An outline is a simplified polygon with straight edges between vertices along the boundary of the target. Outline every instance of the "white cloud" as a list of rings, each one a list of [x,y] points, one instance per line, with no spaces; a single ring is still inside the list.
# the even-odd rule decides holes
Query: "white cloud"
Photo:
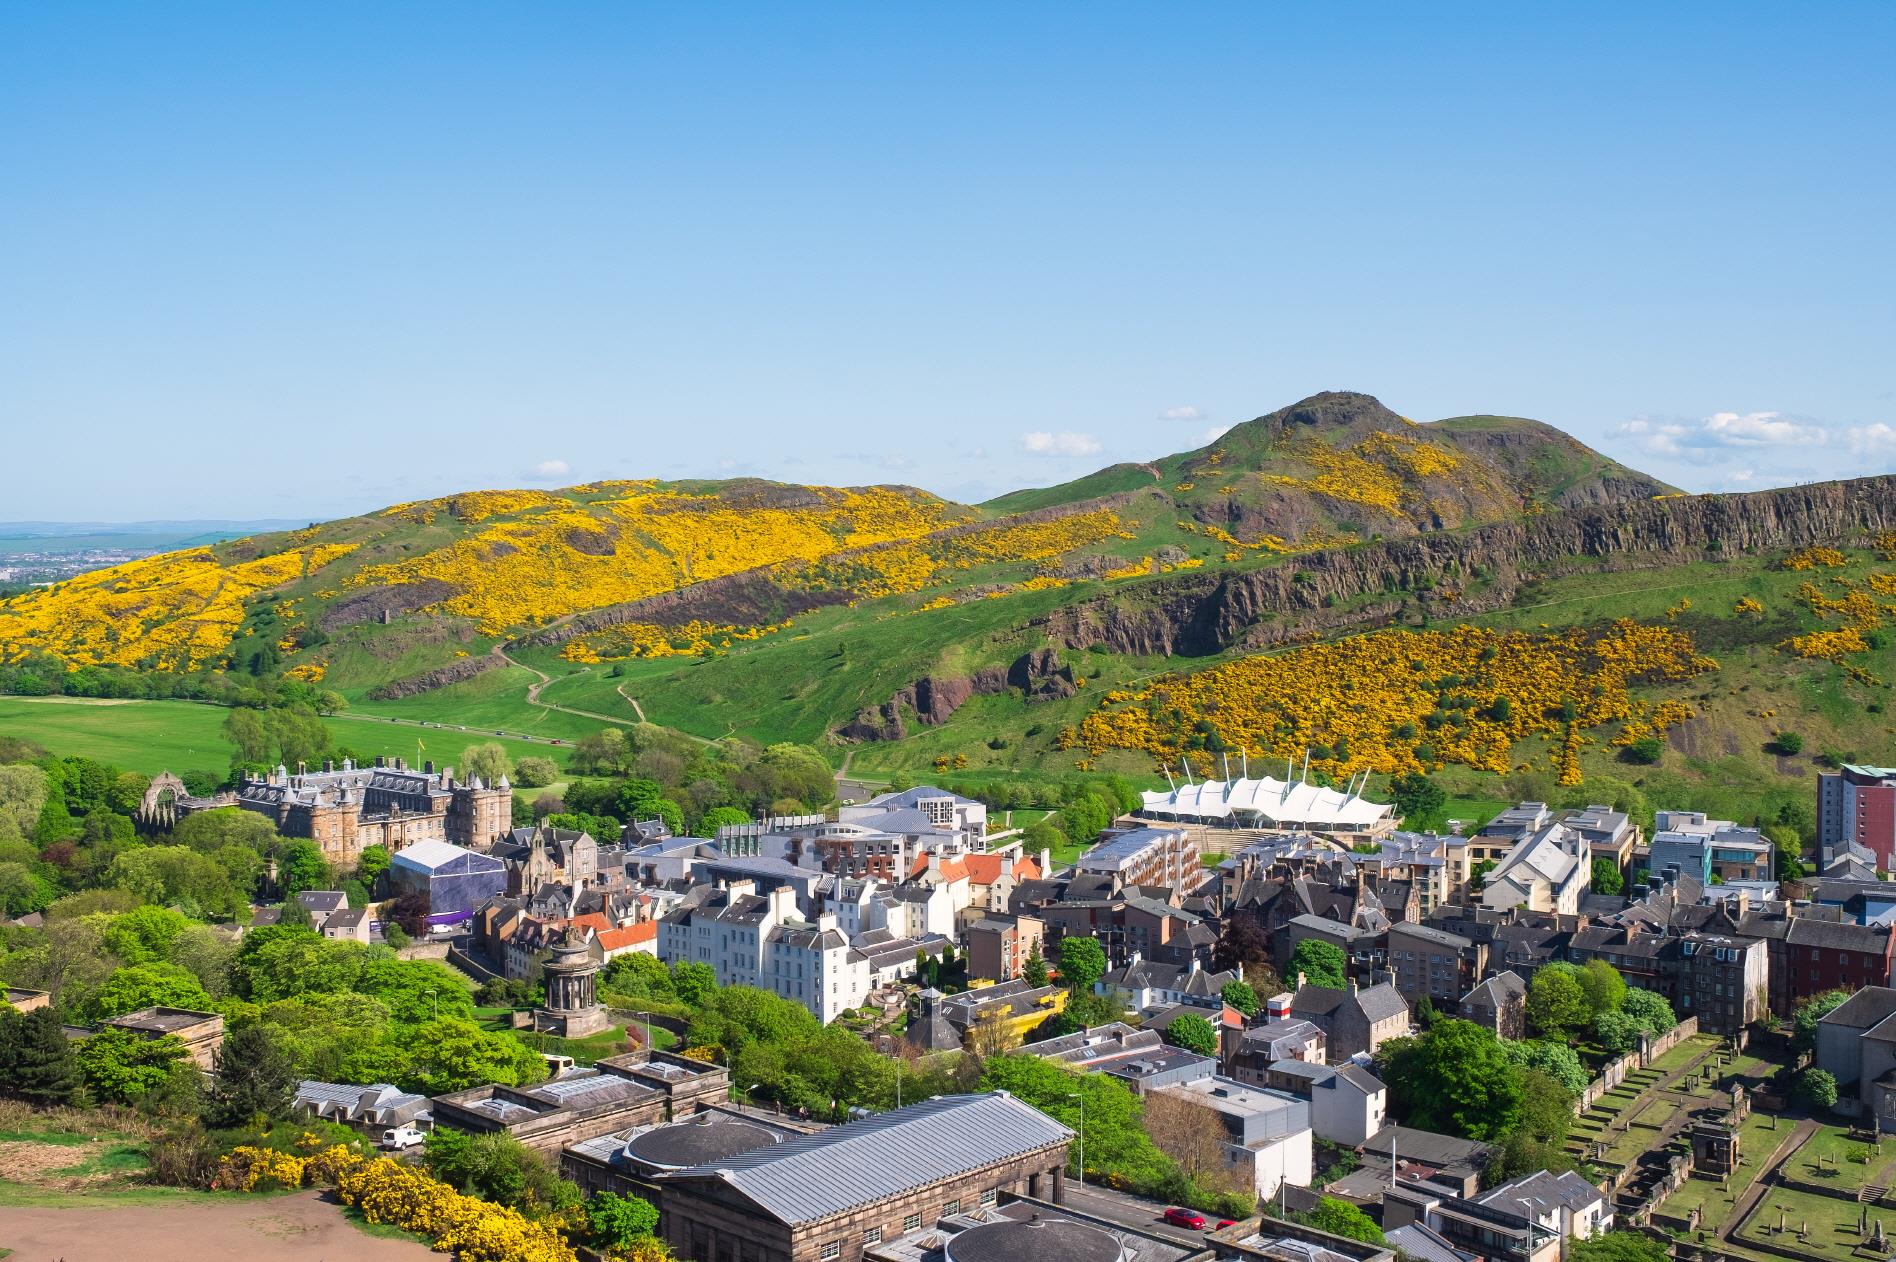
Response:
[[[559,459],[550,459],[536,463],[526,475],[530,480],[550,482],[565,478],[570,475],[570,467],[567,461]]]
[[[1852,452],[1859,454],[1876,454],[1889,452],[1896,448],[1896,428],[1881,421],[1865,426],[1854,427],[1847,431],[1846,440]]]
[[[1830,436],[1822,427],[1791,419],[1778,412],[1735,413],[1727,410],[1691,422],[1637,418],[1622,425],[1619,432],[1635,439],[1638,446],[1650,454],[1679,457],[1704,462],[1721,460],[1720,452],[1780,447],[1804,448],[1824,445]]]
[[[1195,422],[1205,419],[1206,413],[1196,405],[1181,405],[1168,408],[1161,412],[1160,419],[1168,421],[1185,422]]]
[[[1103,449],[1102,444],[1091,435],[1085,433],[1033,431],[1022,435],[1021,442],[1023,449],[1029,454],[1038,456],[1072,458],[1099,454]]]
[[[1216,424],[1207,429],[1199,439],[1200,445],[1208,445],[1216,441],[1233,428],[1234,424]]]

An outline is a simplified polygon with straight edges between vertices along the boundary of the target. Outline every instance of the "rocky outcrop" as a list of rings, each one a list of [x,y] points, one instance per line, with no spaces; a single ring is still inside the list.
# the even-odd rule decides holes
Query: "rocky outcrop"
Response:
[[[342,627],[383,622],[437,603],[454,594],[456,589],[442,580],[425,579],[415,582],[362,589],[330,605],[319,618],[319,625],[326,631]]]
[[[782,589],[763,571],[749,571],[706,581],[671,592],[577,614],[555,625],[521,637],[519,643],[530,646],[557,646],[586,633],[628,623],[649,623],[670,628],[696,620],[717,625],[732,626],[768,625],[816,609],[846,602],[852,595],[846,591],[807,592]]]
[[[1729,496],[1678,497],[1580,508],[1444,534],[1421,535],[1293,556],[1269,568],[1237,573],[1183,575],[1057,609],[1036,623],[1055,645],[1146,655],[1204,655],[1235,647],[1262,648],[1319,635],[1386,624],[1421,608],[1440,616],[1491,611],[1509,604],[1526,581],[1584,573],[1667,567],[1684,561],[1825,544],[1862,542],[1896,527],[1896,477],[1880,477]]]
[[[964,677],[923,676],[878,706],[866,707],[835,732],[840,739],[856,741],[899,740],[908,734],[903,712],[911,711],[919,722],[932,727],[946,722],[972,697],[1019,689],[1027,701],[1048,700],[1072,695],[1077,689],[1074,673],[1051,648],[1041,648],[1022,655],[1007,667],[986,667]]]
[[[504,659],[494,655],[485,654],[459,658],[437,669],[382,685],[370,690],[368,696],[374,700],[392,700],[413,696],[469,679],[507,664]]]
[[[1007,686],[1019,689],[1028,701],[1053,700],[1073,695],[1078,687],[1072,668],[1062,663],[1055,649],[1043,647],[1022,655],[1007,669],[1005,681]]]

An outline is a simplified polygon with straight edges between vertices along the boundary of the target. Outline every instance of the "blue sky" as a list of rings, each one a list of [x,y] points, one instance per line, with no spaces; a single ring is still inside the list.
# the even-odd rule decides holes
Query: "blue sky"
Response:
[[[761,474],[805,482],[910,482],[966,499],[1197,445],[1213,430],[1329,387],[1367,390],[1417,420],[1481,411],[1535,416],[1695,491],[1896,470],[1896,5],[1229,6],[9,5],[0,10],[0,400],[8,518],[329,516],[448,490],[633,476]]]

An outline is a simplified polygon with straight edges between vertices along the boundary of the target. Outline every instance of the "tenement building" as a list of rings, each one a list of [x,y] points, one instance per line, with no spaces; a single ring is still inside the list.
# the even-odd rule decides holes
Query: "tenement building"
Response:
[[[1005,1193],[1061,1201],[1072,1131],[1005,1092],[940,1097],[667,1175],[663,1197],[663,1234],[679,1255],[714,1262],[859,1262],[866,1249],[978,1206],[994,1206]]]
[[[490,788],[479,777],[457,784],[451,767],[437,772],[432,761],[415,771],[398,758],[359,768],[345,758],[339,768],[328,762],[320,772],[293,772],[281,765],[263,778],[246,778],[238,789],[203,798],[183,798],[176,803],[179,816],[232,805],[267,816],[281,835],[314,841],[328,862],[352,867],[365,847],[378,844],[392,853],[419,841],[438,841],[484,850],[511,829],[512,789],[504,777]]]

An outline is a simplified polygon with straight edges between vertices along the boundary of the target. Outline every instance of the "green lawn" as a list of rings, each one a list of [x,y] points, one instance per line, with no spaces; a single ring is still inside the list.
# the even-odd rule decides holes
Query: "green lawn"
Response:
[[[1855,1252],[1864,1238],[1858,1229],[1862,1209],[1854,1202],[1774,1187],[1768,1191],[1737,1236],[1740,1241],[1769,1244],[1814,1259],[1847,1259],[1866,1255]],[[1868,1214],[1873,1224],[1881,1216],[1886,1230],[1892,1228],[1886,1212],[1872,1206]],[[1788,1230],[1782,1234],[1772,1231],[1782,1219]],[[1806,1240],[1799,1241],[1796,1233],[1807,1226]]]
[[[182,701],[93,701],[88,699],[0,697],[0,733],[33,741],[55,753],[83,755],[142,773],[199,769],[222,773],[228,766],[231,749],[220,730],[227,711],[221,707]],[[468,745],[498,740],[514,758],[525,756],[551,757],[563,763],[567,750],[545,744],[494,737],[491,729],[426,728],[340,714],[324,720],[336,742],[368,758],[383,756],[454,764]],[[418,756],[417,740],[426,747]]]
[[[1796,1123],[1791,1119],[1755,1113],[1741,1127],[1741,1159],[1739,1167],[1731,1177],[1729,1191],[1722,1190],[1719,1182],[1710,1178],[1691,1177],[1663,1203],[1662,1210],[1669,1215],[1682,1218],[1694,1207],[1702,1208],[1701,1221],[1713,1224],[1723,1223],[1772,1156],[1777,1146],[1789,1137]]]

